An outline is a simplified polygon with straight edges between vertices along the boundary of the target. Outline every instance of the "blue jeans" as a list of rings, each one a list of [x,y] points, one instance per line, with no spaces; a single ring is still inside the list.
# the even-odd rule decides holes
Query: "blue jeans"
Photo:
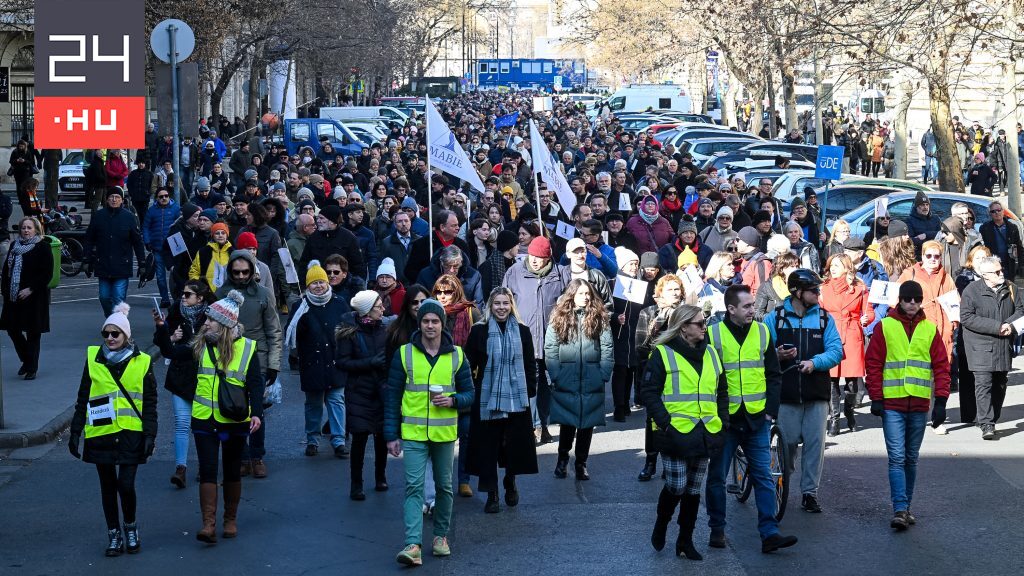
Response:
[[[129,278],[98,278],[98,296],[105,317],[109,317],[112,313],[115,306],[126,299],[129,281]]]
[[[458,448],[459,452],[458,463],[458,484],[468,484],[470,481],[470,475],[468,474],[466,466],[469,458],[470,414],[461,412],[458,416]]]
[[[322,423],[323,409],[326,403],[331,434],[330,439],[332,448],[344,446],[346,433],[345,424],[345,400],[343,387],[329,390],[313,391],[305,391],[305,428],[307,439],[307,444],[318,446]]]
[[[885,410],[883,418],[883,431],[888,457],[888,470],[891,496],[894,512],[909,510],[913,495],[919,453],[929,415],[927,412],[902,412],[891,410]]]
[[[175,462],[176,466],[185,466],[187,462],[187,458],[191,431],[192,402],[173,394],[172,395],[174,414],[175,436],[174,435],[175,447]]]
[[[725,484],[737,445],[741,446],[748,461],[747,472],[753,484],[758,514],[758,530],[762,540],[779,532],[776,517],[776,494],[771,475],[769,446],[770,436],[770,424],[765,422],[759,430],[745,433],[736,432],[731,429],[725,433],[725,444],[722,451],[711,457],[706,486],[706,507],[709,518],[708,525],[713,529],[726,527],[726,502],[727,498]]]
[[[161,297],[161,302],[171,302],[167,279],[167,270],[164,265],[162,251],[159,247],[152,250],[154,257],[154,264],[156,268],[155,276]]]

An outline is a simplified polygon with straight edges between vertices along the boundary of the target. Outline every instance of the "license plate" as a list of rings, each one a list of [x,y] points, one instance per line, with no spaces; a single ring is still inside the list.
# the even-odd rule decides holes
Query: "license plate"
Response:
[[[64,183],[61,187],[66,190],[84,190],[84,183],[72,182],[70,183]]]

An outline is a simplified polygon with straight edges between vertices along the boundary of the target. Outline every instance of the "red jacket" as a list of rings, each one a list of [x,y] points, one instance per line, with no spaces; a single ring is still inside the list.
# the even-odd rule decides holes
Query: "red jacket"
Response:
[[[881,321],[874,328],[866,353],[866,370],[865,381],[869,395],[872,400],[884,400],[884,409],[902,412],[928,412],[930,408],[930,399],[913,397],[883,399],[882,374],[887,352],[886,344]],[[931,344],[930,353],[932,361],[934,396],[948,399],[950,387],[950,366],[945,346],[941,338],[941,334],[937,333]],[[913,319],[907,317],[898,306],[889,310],[888,317],[901,322],[909,338],[917,324],[926,318],[922,309]]]
[[[108,156],[105,167],[106,168],[107,186],[124,186],[124,181],[130,172],[128,168],[120,154],[116,155],[112,154]]]

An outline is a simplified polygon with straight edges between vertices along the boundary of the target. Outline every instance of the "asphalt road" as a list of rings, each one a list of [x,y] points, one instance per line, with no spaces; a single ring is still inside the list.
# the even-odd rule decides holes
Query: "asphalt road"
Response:
[[[794,494],[782,530],[800,537],[798,546],[769,556],[760,554],[753,503],[729,502],[729,549],[708,550],[706,519],[700,518],[696,540],[706,559],[700,563],[674,557],[669,550],[677,527],[670,525],[668,550],[656,554],[647,542],[660,482],[639,483],[634,478],[642,463],[642,415],[634,414],[628,423],[602,428],[594,440],[590,482],[553,479],[554,444],[540,449],[541,475],[520,478],[522,501],[519,508],[488,516],[482,512],[483,497],[457,498],[451,539],[454,555],[445,561],[427,557],[419,572],[429,574],[634,574],[684,571],[711,574],[817,573],[838,574],[950,573],[1007,574],[1024,565],[1019,519],[1024,515],[1024,466],[1018,433],[1024,429],[1024,386],[1016,385],[1009,392],[1000,442],[982,442],[976,429],[953,429],[948,436],[926,435],[914,508],[919,524],[907,533],[891,533],[885,457],[878,420],[864,413],[859,420],[863,427],[829,442],[820,497],[825,513],[815,516],[800,511]],[[402,570],[392,558],[402,545],[401,507],[403,490],[401,461],[391,458],[388,469],[391,492],[369,492],[365,503],[348,500],[348,464],[325,451],[313,459],[303,456],[302,399],[294,376],[285,372],[286,400],[267,417],[269,478],[245,480],[238,539],[207,548],[193,539],[200,522],[195,483],[180,491],[167,482],[173,467],[172,416],[167,394],[163,390],[157,454],[138,474],[139,510],[143,550],[138,556],[104,559],[105,535],[94,468],[69,457],[64,442],[10,452],[0,462],[0,574],[184,574],[388,574]],[[133,314],[135,338],[146,344],[151,333],[148,322]],[[69,381],[77,379],[81,369],[78,359],[66,363]],[[949,415],[956,422],[955,401]]]

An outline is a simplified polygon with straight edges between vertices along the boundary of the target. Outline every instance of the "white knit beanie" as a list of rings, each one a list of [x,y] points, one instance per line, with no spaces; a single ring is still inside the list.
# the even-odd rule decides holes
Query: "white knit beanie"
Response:
[[[397,279],[397,274],[395,264],[392,258],[389,257],[382,260],[376,272],[376,277],[378,277],[386,275],[391,277]]]
[[[113,313],[104,321],[103,327],[110,325],[117,327],[124,333],[126,338],[131,338],[131,328],[128,316],[130,309],[130,305],[124,301],[115,306]]]
[[[723,205],[717,212],[716,218],[720,218],[724,215],[731,217],[735,216],[732,210],[729,206]]]
[[[620,269],[622,268],[631,261],[635,261],[639,262],[639,256],[631,250],[623,246],[619,246],[614,249],[614,254],[616,262]]]
[[[352,308],[361,316],[366,316],[371,310],[379,298],[379,294],[373,290],[364,290],[359,292],[352,298],[350,303]]]

